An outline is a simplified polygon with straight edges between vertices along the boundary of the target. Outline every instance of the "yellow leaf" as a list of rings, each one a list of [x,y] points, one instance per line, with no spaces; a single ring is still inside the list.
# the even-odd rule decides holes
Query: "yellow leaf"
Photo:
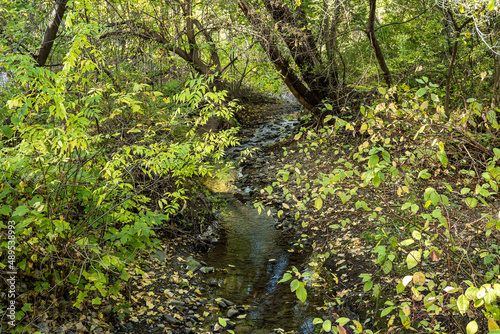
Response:
[[[402,309],[405,315],[408,317],[410,316],[411,312],[409,305],[404,305]]]
[[[424,273],[420,272],[416,272],[413,276],[413,283],[420,286],[424,285],[426,279]]]
[[[395,318],[394,314],[390,319],[388,323],[387,327],[390,327],[393,323]]]
[[[360,132],[363,133],[367,130],[368,127],[366,123],[364,123],[361,125]]]
[[[494,331],[492,330],[500,329],[500,328],[493,318],[489,318],[488,321],[488,327],[489,331]]]
[[[426,109],[428,107],[429,103],[428,101],[425,101],[421,104],[420,109],[422,111]]]

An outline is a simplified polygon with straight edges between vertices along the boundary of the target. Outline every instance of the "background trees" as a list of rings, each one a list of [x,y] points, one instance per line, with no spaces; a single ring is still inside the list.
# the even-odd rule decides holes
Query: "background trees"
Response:
[[[224,148],[235,143],[235,129],[225,128],[216,133],[197,131],[215,118],[234,124],[234,113],[238,108],[229,97],[245,98],[245,88],[274,93],[291,92],[321,126],[328,113],[354,118],[370,116],[367,125],[337,121],[343,127],[382,130],[375,114],[383,108],[385,121],[398,116],[398,127],[405,128],[407,119],[426,113],[425,122],[433,123],[437,139],[442,137],[440,124],[450,117],[473,145],[468,133],[486,133],[477,146],[482,155],[490,157],[497,134],[496,112],[500,91],[499,20],[497,1],[303,0],[246,0],[228,1],[168,0],[48,1],[0,0],[0,70],[3,74],[0,89],[0,214],[3,222],[12,218],[19,223],[16,231],[25,260],[17,267],[30,277],[37,268],[45,273],[35,281],[37,302],[42,303],[48,291],[56,291],[80,308],[93,290],[91,303],[97,304],[119,289],[119,282],[130,277],[126,267],[139,249],[154,247],[154,229],[199,229],[211,212],[198,197],[197,179],[213,172],[212,165],[222,159]],[[21,319],[31,313],[29,306],[17,315]],[[384,101],[371,103],[382,93]],[[186,218],[197,215],[197,224]],[[360,109],[361,99],[369,107]],[[368,168],[377,168],[373,159]]]

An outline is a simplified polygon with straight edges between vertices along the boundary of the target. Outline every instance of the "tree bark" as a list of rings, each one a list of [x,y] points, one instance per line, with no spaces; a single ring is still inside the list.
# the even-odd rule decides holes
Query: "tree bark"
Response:
[[[37,51],[34,55],[34,59],[38,62],[37,63],[40,67],[44,66],[47,60],[56,38],[58,30],[65,12],[68,0],[56,0],[56,1],[50,13],[49,17],[49,21],[43,37],[42,43]]]
[[[369,17],[367,26],[367,30],[366,32],[368,37],[375,52],[375,55],[381,69],[384,79],[385,83],[390,87],[392,86],[392,81],[390,71],[386,63],[385,58],[380,46],[376,37],[374,25],[376,16],[376,0],[369,0],[369,6],[370,8],[369,13]]]
[[[446,80],[445,105],[444,107],[446,116],[449,120],[449,118],[451,114],[450,106],[451,84],[453,72],[453,69],[458,50],[458,39],[455,39],[455,41],[453,45],[452,53],[447,73]]]
[[[498,56],[497,65],[495,68],[495,73],[494,77],[493,86],[492,98],[491,107],[492,109],[500,107],[499,106],[498,101],[499,103],[500,83],[500,56]]]
[[[296,15],[280,0],[263,0],[264,5],[274,24],[274,29],[269,27],[269,22],[265,22],[266,18],[259,12],[255,10],[244,0],[237,0],[238,5],[247,19],[256,31],[258,40],[290,91],[305,108],[312,111],[314,115],[320,116],[320,112],[316,107],[320,106],[323,100],[327,98],[335,99],[336,93],[335,89],[338,85],[338,79],[336,70],[331,68],[331,64],[324,65],[311,32],[304,26],[305,14],[300,8],[296,9]],[[277,32],[288,49],[293,60],[299,69],[299,71],[294,70],[289,61],[280,49],[275,32]]]

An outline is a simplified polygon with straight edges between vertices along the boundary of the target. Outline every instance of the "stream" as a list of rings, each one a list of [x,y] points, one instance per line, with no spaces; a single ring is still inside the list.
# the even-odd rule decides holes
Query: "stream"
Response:
[[[319,316],[308,302],[303,305],[290,290],[289,282],[278,284],[284,273],[295,265],[300,271],[304,269],[303,264],[307,259],[307,255],[289,252],[291,240],[274,228],[277,221],[273,215],[269,216],[263,211],[260,215],[253,204],[250,194],[259,190],[248,186],[243,189],[236,188],[242,176],[241,169],[234,171],[229,180],[210,179],[207,183],[207,187],[227,201],[227,207],[221,221],[223,230],[219,243],[209,252],[204,254],[203,259],[209,266],[222,269],[208,275],[208,279],[218,284],[209,291],[213,298],[224,298],[238,305],[249,305],[249,310],[245,319],[230,319],[237,322],[235,333],[270,333],[279,329],[296,333],[311,333],[313,318]],[[286,114],[281,118],[263,122],[253,129],[247,130],[247,139],[241,140],[241,144],[228,150],[227,155],[233,159],[239,159],[239,152],[245,149],[259,148],[273,143],[289,134],[298,123],[297,116],[298,106],[294,114]],[[260,151],[252,159],[256,159],[265,152]],[[235,197],[234,193],[240,193],[240,200]]]

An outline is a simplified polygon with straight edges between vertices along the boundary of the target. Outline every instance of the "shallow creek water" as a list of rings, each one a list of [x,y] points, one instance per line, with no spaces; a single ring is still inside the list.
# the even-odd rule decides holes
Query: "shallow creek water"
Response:
[[[207,186],[226,200],[228,204],[222,223],[223,231],[219,244],[211,251],[205,254],[203,260],[210,266],[226,269],[208,275],[207,280],[215,279],[219,285],[210,291],[213,298],[222,297],[240,305],[250,305],[247,317],[243,320],[237,320],[236,333],[269,333],[278,328],[297,333],[310,333],[313,316],[318,316],[309,303],[302,305],[290,290],[289,283],[277,284],[285,272],[295,266],[300,269],[306,260],[306,255],[287,252],[291,248],[289,239],[284,238],[281,232],[275,229],[276,219],[264,213],[259,214],[249,197],[244,204],[234,197],[233,192],[245,194],[253,189],[239,189],[230,185],[242,175],[236,170],[228,179],[221,181],[214,179],[208,181]],[[235,155],[244,149],[271,143],[290,133],[297,121],[289,117],[258,125],[252,137],[244,141],[242,145],[231,149],[229,153]]]

